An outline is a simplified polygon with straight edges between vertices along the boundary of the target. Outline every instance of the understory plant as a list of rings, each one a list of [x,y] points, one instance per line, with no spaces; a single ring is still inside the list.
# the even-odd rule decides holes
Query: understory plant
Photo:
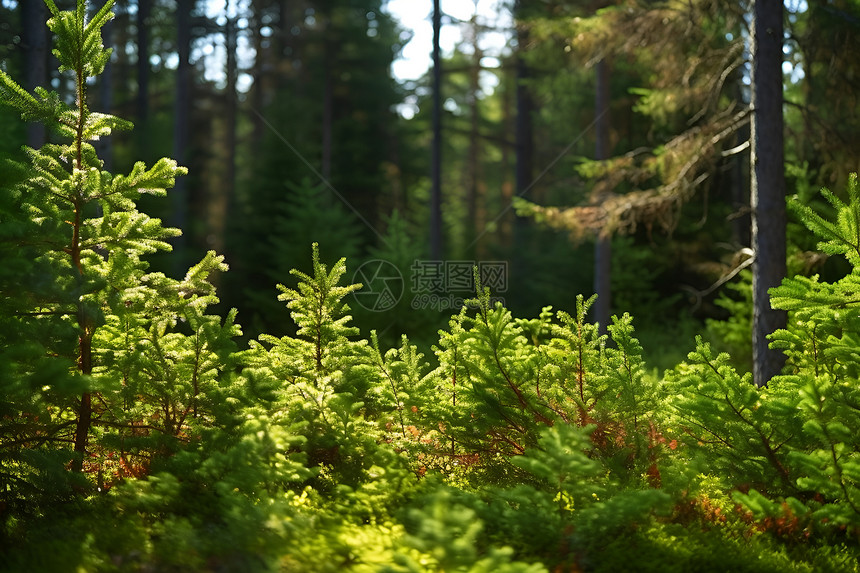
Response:
[[[34,486],[33,494],[51,496],[106,487],[124,477],[144,474],[159,456],[167,455],[192,442],[203,428],[227,424],[232,412],[228,379],[237,329],[232,312],[224,318],[205,313],[217,299],[208,276],[227,269],[221,257],[210,252],[180,280],[147,271],[146,255],[171,248],[168,240],[180,234],[135,208],[141,194],[162,196],[186,170],[171,159],[161,159],[149,168],[139,161],[126,176],[106,172],[91,142],[131,124],[118,118],[89,110],[86,93],[91,79],[100,74],[111,54],[101,43],[100,29],[111,17],[109,2],[86,21],[86,6],[81,2],[74,11],[62,12],[49,0],[51,16],[48,25],[57,37],[55,55],[76,86],[75,101],[69,105],[56,93],[39,88],[31,95],[0,70],[0,99],[18,110],[24,119],[45,122],[57,140],[38,149],[24,148],[29,162],[19,167],[22,177],[3,188],[3,207],[2,332],[4,403],[0,471],[7,486],[0,495],[10,495],[10,485]],[[38,476],[53,476],[51,483],[37,487]],[[11,495],[10,504],[21,500]]]
[[[669,377],[675,413],[672,432],[699,469],[720,477],[738,505],[736,509],[745,519],[790,540],[823,539],[855,544],[860,533],[858,444],[860,401],[857,384],[860,334],[857,310],[860,264],[860,190],[856,175],[850,177],[846,203],[825,188],[822,192],[836,212],[836,221],[828,221],[795,198],[788,204],[802,222],[820,239],[819,248],[828,255],[844,255],[854,271],[834,283],[821,282],[817,276],[788,278],[770,293],[773,307],[789,311],[788,327],[771,334],[771,346],[785,351],[787,362],[782,374],[760,389],[753,385],[748,374],[738,374],[726,353],[717,355],[701,339],[689,359]]]

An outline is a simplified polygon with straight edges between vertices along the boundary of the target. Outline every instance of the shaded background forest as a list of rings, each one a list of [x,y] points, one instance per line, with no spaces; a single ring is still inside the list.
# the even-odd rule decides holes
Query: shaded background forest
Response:
[[[92,93],[94,108],[133,120],[136,129],[101,141],[107,168],[127,172],[135,161],[171,156],[190,169],[167,200],[140,207],[185,232],[172,254],[154,262],[175,276],[209,249],[225,254],[232,271],[217,278],[223,307],[237,307],[245,335],[286,334],[290,326],[274,285],[289,282],[289,269],[310,270],[310,243],[318,241],[324,263],[345,256],[356,281],[369,278],[364,262],[384,260],[397,266],[401,277],[399,303],[377,311],[350,301],[361,329],[377,329],[389,344],[405,331],[417,342],[432,340],[452,309],[428,303],[415,286],[414,261],[505,262],[508,276],[500,295],[515,315],[536,315],[544,305],[571,310],[577,293],[600,291],[612,312],[631,312],[652,364],[666,367],[681,359],[704,324],[737,346],[732,356],[748,363],[744,311],[750,283],[743,270],[749,248],[748,5],[728,2],[666,3],[656,6],[624,1],[625,10],[601,11],[606,2],[497,2],[496,11],[513,14],[510,30],[479,13],[469,21],[442,15],[443,26],[460,28],[460,44],[443,55],[441,83],[441,229],[431,229],[433,118],[432,73],[414,81],[397,81],[391,66],[412,34],[387,13],[384,0],[119,0],[104,40],[115,47],[111,64]],[[785,93],[787,193],[811,199],[820,185],[843,190],[848,172],[860,170],[860,65],[854,49],[860,28],[860,6],[851,0],[801,2],[786,2]],[[54,73],[42,2],[0,2],[0,62],[8,73],[72,96],[74,89]],[[789,271],[838,275],[846,270],[814,253],[814,239],[789,226]],[[2,108],[0,152],[16,154],[23,143],[37,148],[47,134]],[[491,33],[509,39],[504,49],[487,54],[484,38]],[[430,251],[434,232],[442,245],[441,257]],[[468,298],[469,291],[437,293]]]

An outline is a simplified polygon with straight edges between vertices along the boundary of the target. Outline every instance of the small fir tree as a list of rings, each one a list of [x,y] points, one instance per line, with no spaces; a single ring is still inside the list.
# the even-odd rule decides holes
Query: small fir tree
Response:
[[[259,341],[253,341],[247,354],[248,376],[273,388],[274,408],[293,420],[302,420],[306,426],[302,433],[308,440],[307,449],[310,466],[319,468],[323,479],[356,484],[370,459],[363,459],[377,434],[361,413],[370,389],[376,380],[372,368],[372,351],[365,340],[353,341],[359,330],[350,325],[349,307],[343,299],[362,285],[341,286],[339,282],[346,271],[345,259],[341,259],[329,270],[320,261],[318,246],[314,243],[312,253],[313,275],[291,271],[300,280],[296,289],[278,285],[282,293],[278,299],[286,302],[298,330],[295,337],[261,335]]]
[[[856,176],[850,178],[846,204],[829,191],[822,191],[837,213],[834,222],[828,221],[795,198],[789,204],[803,223],[820,238],[819,248],[829,254],[843,254],[854,267],[854,272],[832,284],[820,281],[817,276],[788,278],[770,292],[772,307],[789,311],[789,327],[771,334],[771,345],[784,351],[788,358],[784,374],[773,379],[765,388],[754,387],[750,375],[738,375],[726,354],[716,355],[700,339],[697,350],[672,375],[674,422],[687,455],[692,455],[695,467],[724,479],[736,500],[761,526],[784,538],[795,540],[812,536],[855,535],[860,531],[860,474],[858,470],[858,398],[855,381],[860,370],[857,351],[860,329],[855,306],[860,298],[860,255],[860,190]]]
[[[206,307],[218,301],[208,275],[227,269],[221,258],[211,252],[180,281],[147,271],[146,255],[171,248],[167,240],[180,234],[136,209],[136,201],[144,194],[162,196],[186,170],[171,159],[161,159],[149,168],[139,161],[128,175],[116,175],[104,170],[92,142],[118,129],[130,129],[130,122],[88,109],[88,86],[103,70],[112,50],[101,45],[101,29],[112,17],[110,1],[88,19],[86,3],[80,0],[74,10],[61,12],[52,0],[45,0],[52,16],[48,23],[56,38],[55,56],[76,87],[75,103],[65,103],[57,93],[38,88],[31,95],[0,70],[0,101],[16,109],[26,120],[44,122],[59,141],[36,149],[24,148],[28,162],[20,167],[21,179],[5,186],[2,203],[3,255],[2,280],[4,312],[2,316],[5,411],[2,420],[4,473],[7,483],[3,493],[18,501],[20,490],[59,491],[57,479],[84,489],[91,485],[103,488],[122,476],[143,474],[153,459],[187,443],[202,425],[213,425],[226,411],[224,373],[230,368],[231,338],[239,333],[231,313],[226,320],[205,314]],[[52,489],[38,485],[44,475],[52,475]],[[89,475],[88,481],[64,472]]]

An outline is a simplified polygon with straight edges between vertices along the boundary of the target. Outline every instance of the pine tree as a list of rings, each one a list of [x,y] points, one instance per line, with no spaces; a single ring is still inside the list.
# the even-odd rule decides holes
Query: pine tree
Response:
[[[807,501],[807,508],[813,519],[857,529],[860,525],[860,458],[857,454],[857,434],[860,422],[856,406],[860,397],[854,381],[860,371],[860,356],[857,351],[860,340],[860,321],[853,310],[860,294],[858,271],[860,267],[860,184],[856,173],[849,176],[846,204],[827,189],[821,190],[836,212],[835,221],[828,221],[795,199],[788,205],[820,240],[819,249],[826,253],[843,255],[853,266],[853,273],[832,284],[822,282],[816,277],[796,277],[784,280],[782,285],[770,291],[773,307],[790,313],[789,327],[771,335],[772,347],[785,351],[788,358],[786,375],[777,379],[797,400],[796,407],[803,417],[802,441],[788,455],[794,467],[796,484],[801,490],[818,492],[818,499]]]
[[[743,10],[739,4],[703,0],[689,3],[634,4],[622,3],[599,10],[588,16],[549,21],[535,28],[549,39],[564,38],[565,50],[573,53],[580,62],[590,66],[607,57],[617,58],[619,63],[633,58],[637,84],[630,88],[635,96],[634,110],[648,119],[648,137],[642,147],[597,162],[585,161],[578,168],[579,174],[593,183],[590,204],[566,208],[543,208],[532,205],[521,205],[526,214],[543,216],[544,222],[578,236],[592,232],[629,232],[640,226],[672,232],[676,228],[681,205],[690,199],[711,176],[721,156],[722,148],[736,132],[749,123],[749,111],[739,104],[732,84],[739,79],[737,71],[744,63]],[[693,20],[702,24],[691,27]]]
[[[313,275],[297,271],[291,271],[299,280],[296,290],[281,284],[279,300],[286,302],[297,328],[296,336],[277,337],[265,334],[252,342],[246,358],[249,367],[246,374],[254,384],[270,388],[274,408],[280,415],[295,421],[300,420],[305,426],[302,432],[308,442],[304,449],[308,452],[310,466],[323,469],[323,485],[339,482],[356,484],[372,457],[363,457],[371,450],[376,431],[362,413],[364,407],[373,408],[371,390],[377,385],[376,373],[372,371],[372,352],[366,340],[351,340],[358,335],[358,329],[350,324],[349,308],[343,299],[362,285],[341,286],[339,282],[346,270],[345,259],[341,259],[329,269],[321,263],[318,246],[315,242],[312,252]]]
[[[693,457],[692,467],[705,469],[735,490],[732,495],[764,529],[771,529],[787,539],[812,536],[824,539],[840,530],[855,535],[860,529],[860,480],[857,438],[860,420],[857,415],[858,396],[855,382],[858,372],[860,325],[855,310],[860,290],[857,271],[860,266],[860,186],[855,175],[850,176],[847,204],[826,189],[822,191],[836,212],[835,221],[829,221],[795,198],[788,205],[820,240],[819,247],[824,253],[845,255],[855,271],[834,283],[825,283],[816,276],[783,279],[782,285],[770,290],[770,305],[789,314],[788,326],[770,335],[771,347],[783,351],[787,358],[785,370],[764,388],[756,387],[750,374],[738,375],[726,354],[716,355],[700,339],[698,347],[671,377],[670,390],[678,440]]]
[[[208,280],[211,273],[226,270],[221,257],[209,252],[181,281],[147,271],[146,255],[171,249],[167,241],[180,233],[137,210],[136,203],[144,194],[162,196],[186,170],[171,159],[161,159],[149,168],[139,161],[128,175],[115,175],[105,170],[92,142],[132,124],[113,116],[89,110],[88,86],[103,70],[112,50],[103,46],[100,33],[112,15],[109,1],[90,17],[85,1],[80,0],[74,10],[61,12],[52,0],[45,0],[52,16],[47,24],[56,37],[55,56],[76,87],[76,99],[70,106],[58,94],[39,87],[31,94],[0,70],[0,101],[16,109],[24,119],[45,123],[61,143],[48,143],[39,149],[25,148],[27,163],[20,166],[20,177],[3,192],[2,280],[3,306],[4,394],[9,396],[2,421],[4,479],[17,490],[56,495],[63,489],[40,487],[38,475],[49,475],[87,489],[87,485],[103,487],[122,476],[145,473],[153,460],[174,451],[202,426],[218,423],[229,410],[221,391],[229,391],[224,379],[234,346],[231,338],[239,333],[232,313],[224,320],[205,312],[217,299]]]

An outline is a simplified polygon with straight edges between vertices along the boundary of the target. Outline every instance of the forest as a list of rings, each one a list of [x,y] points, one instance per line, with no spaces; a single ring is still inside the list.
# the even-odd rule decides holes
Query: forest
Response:
[[[413,79],[393,73],[417,31],[405,27],[384,0],[0,0],[0,561],[0,571],[20,572],[357,572],[860,571],[860,58],[860,3],[856,0],[609,0],[605,2],[474,0],[466,19],[447,2],[413,3],[434,29],[425,73]]]

